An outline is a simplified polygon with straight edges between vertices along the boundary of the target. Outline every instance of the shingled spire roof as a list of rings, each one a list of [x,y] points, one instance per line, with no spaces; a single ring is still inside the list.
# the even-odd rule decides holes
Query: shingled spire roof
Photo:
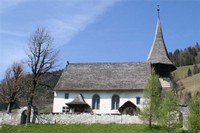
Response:
[[[163,64],[170,65],[173,70],[177,69],[176,68],[170,60],[168,54],[168,52],[165,45],[162,32],[161,23],[160,24],[159,9],[158,11],[158,17],[156,29],[154,40],[151,50],[148,57],[147,62],[150,62],[152,64]]]
[[[156,31],[153,44],[147,60],[147,61],[152,63],[153,64],[159,63],[166,64],[173,64],[169,59],[168,54],[164,41],[163,37],[162,32],[160,21],[160,18],[158,18],[157,24]]]

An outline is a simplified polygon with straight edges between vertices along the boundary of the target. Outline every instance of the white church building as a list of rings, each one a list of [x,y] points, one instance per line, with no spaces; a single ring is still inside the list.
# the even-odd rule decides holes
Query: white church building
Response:
[[[97,114],[128,114],[132,115],[136,113],[136,110],[140,110],[142,107],[143,95],[144,87],[153,67],[157,73],[160,77],[160,81],[163,88],[170,88],[170,73],[176,69],[176,68],[170,60],[168,54],[163,38],[159,14],[158,16],[156,30],[153,44],[148,57],[147,61],[142,63],[137,62],[123,63],[71,63],[67,64],[57,84],[54,89],[53,113],[81,113],[85,112]]]

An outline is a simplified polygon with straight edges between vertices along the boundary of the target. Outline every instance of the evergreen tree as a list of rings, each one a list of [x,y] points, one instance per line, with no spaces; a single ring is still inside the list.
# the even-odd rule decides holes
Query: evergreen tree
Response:
[[[198,72],[199,74],[199,69],[197,65],[195,63],[193,70],[193,75],[197,74]]]
[[[187,73],[187,77],[193,76],[192,75],[192,73],[190,68],[189,68]]]
[[[198,43],[198,42],[193,46],[189,46],[189,47],[182,50],[183,49],[177,49],[172,53],[171,51],[169,54],[170,59],[175,65],[175,66],[179,67],[180,66],[191,65],[195,64],[200,63],[200,47]]]
[[[193,133],[199,133],[200,131],[200,96],[197,95],[193,97],[190,99],[189,107],[190,113],[188,118],[188,122],[189,126],[188,124],[189,130]]]
[[[146,86],[145,84],[144,95],[144,99],[145,99],[143,103],[143,110],[141,110],[140,115],[141,119],[142,119],[149,122],[149,127],[151,130],[152,124],[152,122],[156,120],[158,116],[159,108],[161,101],[161,88],[162,88],[159,80],[159,76],[156,74],[154,70],[152,70],[152,72],[149,77]]]
[[[180,56],[180,52],[178,48],[176,51],[175,49],[174,56],[173,60],[174,59],[173,61],[174,63],[177,67],[181,65],[179,64]]]
[[[174,129],[177,124],[177,116],[178,110],[177,101],[177,97],[176,97],[174,92],[171,90],[169,90],[166,94],[166,96],[162,101],[161,105],[159,109],[159,116],[158,120],[159,124],[160,124],[166,128],[167,128],[168,132],[169,133],[170,133],[173,127]]]

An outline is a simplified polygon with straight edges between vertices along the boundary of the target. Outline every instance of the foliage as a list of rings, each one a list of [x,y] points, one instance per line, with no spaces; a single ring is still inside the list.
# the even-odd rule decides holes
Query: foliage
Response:
[[[29,125],[25,126],[23,125],[17,126],[3,125],[0,129],[0,133],[43,133],[166,133],[167,131],[161,127],[157,126],[153,126],[151,130],[145,125],[139,124],[141,125],[131,124],[89,124],[91,125],[79,124],[62,125],[56,124],[52,125],[48,124],[44,124],[38,125],[39,124],[35,124],[33,125]],[[173,130],[174,133],[180,133],[183,131],[179,129],[180,130]]]
[[[159,124],[163,125],[162,126],[167,128],[169,133],[170,133],[172,128],[176,128],[175,127],[177,124],[177,118],[178,110],[177,101],[177,97],[176,97],[174,92],[172,90],[168,90],[166,93],[166,95],[162,101],[161,105],[159,109],[159,116],[158,120]]]
[[[198,95],[193,96],[190,100],[189,106],[190,110],[190,113],[188,118],[189,130],[194,133],[196,133],[200,132],[200,96]]]
[[[170,51],[169,56],[171,60],[177,67],[182,66],[191,65],[200,63],[200,44],[199,46],[198,41],[195,46],[191,46],[187,48],[183,49],[185,50],[180,49],[176,49],[173,53],[171,52]]]
[[[152,70],[152,73],[151,73],[145,86],[144,93],[144,99],[145,99],[143,103],[143,109],[141,111],[140,115],[141,119],[142,119],[149,122],[149,127],[151,128],[151,123],[157,119],[159,110],[158,111],[161,101],[161,92],[162,90],[158,75],[156,74],[154,70]]]

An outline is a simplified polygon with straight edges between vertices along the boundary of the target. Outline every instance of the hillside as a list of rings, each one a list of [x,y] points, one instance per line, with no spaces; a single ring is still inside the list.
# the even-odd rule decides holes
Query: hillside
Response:
[[[189,66],[185,66],[177,67],[177,71],[176,69],[172,74],[173,77],[175,81],[181,80],[187,78],[188,76],[188,70],[190,69],[192,73],[193,76],[194,74],[193,73],[195,65],[188,65]],[[200,72],[199,69],[200,71],[200,64],[199,64],[196,65],[197,66],[198,72],[196,73]]]
[[[178,92],[180,101],[183,104],[187,104],[191,96],[196,95],[194,94],[200,93],[200,75],[199,71],[200,65],[199,63],[198,66],[197,64],[195,69],[195,65],[191,65],[187,66],[178,67],[177,70],[172,73],[173,78],[177,85],[178,85],[176,89],[180,92]],[[193,70],[196,69],[198,70]]]
[[[180,82],[182,82],[183,85],[185,89],[183,90],[187,92],[192,92],[190,93],[194,94],[200,91],[200,74],[195,74],[197,75],[194,75],[190,77],[183,79],[182,79],[179,81],[178,80],[178,84]]]

